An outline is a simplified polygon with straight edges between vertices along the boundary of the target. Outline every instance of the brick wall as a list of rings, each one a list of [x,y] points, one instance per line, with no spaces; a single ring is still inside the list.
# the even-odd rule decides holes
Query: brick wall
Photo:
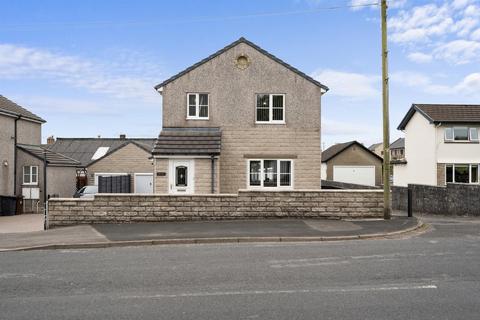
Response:
[[[50,199],[48,207],[48,218],[50,227],[80,224],[148,222],[171,221],[203,220],[270,218],[376,218],[383,216],[383,195],[381,191],[365,190],[321,190],[285,191],[273,192],[240,190],[238,194],[194,195],[144,195],[110,194],[97,195],[94,199]]]
[[[480,216],[480,185],[450,184],[446,186],[433,186],[410,184],[408,188],[404,187],[392,187],[392,208],[396,210],[407,210],[407,189],[412,188],[412,199],[413,197],[412,208],[414,213],[425,213],[447,215],[474,216]]]

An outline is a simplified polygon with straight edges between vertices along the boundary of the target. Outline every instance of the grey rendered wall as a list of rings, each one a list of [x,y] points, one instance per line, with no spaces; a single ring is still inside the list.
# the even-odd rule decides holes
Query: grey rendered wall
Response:
[[[0,114],[0,195],[14,195],[14,150],[15,149],[13,135],[14,137],[14,118]],[[8,164],[6,167],[3,163],[7,160]]]
[[[62,198],[68,197],[72,197],[76,190],[76,168],[72,167],[55,167],[49,166],[47,169],[47,191],[49,196],[57,195]]]
[[[222,148],[220,162],[220,193],[234,193],[246,187],[246,160],[243,155],[257,155],[262,157],[279,156],[286,158],[295,156],[294,172],[295,170],[294,185],[296,189],[320,189],[320,167],[321,163],[320,146],[320,109],[321,89],[315,85],[247,45],[242,43],[165,86],[163,92],[163,127],[222,127]],[[256,93],[285,93],[285,103],[286,125],[265,125],[255,124],[255,105]],[[186,120],[187,92],[209,92],[209,120]],[[246,70],[240,70],[235,65],[235,58],[241,54],[246,54],[252,63]]]
[[[14,195],[14,164],[15,142],[14,138],[15,132],[15,119],[16,118],[0,114],[0,195]],[[41,143],[41,124],[21,119],[17,121],[17,143],[32,144],[37,145]],[[22,175],[19,170],[18,172],[17,178]],[[8,162],[7,166],[4,165],[4,161]]]
[[[24,120],[20,119],[17,123],[17,132],[18,136],[17,141],[20,144],[26,144],[37,145],[41,144],[41,124],[39,123]]]
[[[38,166],[38,184],[34,186],[24,186],[27,187],[36,187],[40,188],[40,192],[39,199],[40,197],[39,208],[41,209],[43,205],[43,161],[27,153],[22,150],[18,149],[17,154],[17,195],[22,196],[22,187],[24,187],[23,182],[23,166]]]

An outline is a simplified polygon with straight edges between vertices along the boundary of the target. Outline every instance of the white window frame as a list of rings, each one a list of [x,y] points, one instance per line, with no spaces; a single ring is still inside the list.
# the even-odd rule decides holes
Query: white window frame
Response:
[[[260,124],[284,124],[286,123],[285,119],[286,99],[286,95],[281,93],[257,93],[255,96],[255,123]],[[257,118],[257,106],[258,96],[261,95],[269,95],[269,121],[258,121]],[[273,96],[282,96],[283,98],[283,105],[282,120],[273,120]]]
[[[187,94],[187,99],[186,103],[187,107],[186,113],[187,111],[187,115],[186,119],[189,120],[209,120],[210,112],[210,97],[209,93],[201,92],[196,93],[194,92],[190,92],[188,93]],[[199,96],[202,94],[207,95],[207,110],[208,116],[206,117],[201,117],[199,116],[200,112],[200,101]],[[196,96],[196,109],[195,116],[190,116],[189,111],[189,98],[192,94]]]
[[[457,164],[447,163],[449,164],[445,164],[445,169],[444,176],[445,186],[447,183],[468,184],[472,184],[477,185],[475,184],[480,184],[480,164],[472,163],[474,164],[456,163]],[[460,182],[456,182],[455,179],[455,167],[456,165],[461,166],[467,166],[469,167],[468,172],[469,170],[469,181],[468,183]],[[477,182],[472,182],[472,166],[477,166]],[[448,182],[447,179],[447,168],[448,166],[452,166],[452,182]]]
[[[479,142],[478,135],[478,129],[477,127],[457,126],[455,127],[448,127],[444,128],[444,141],[449,142],[463,143],[468,142],[472,142],[474,143]],[[458,128],[467,129],[467,133],[468,137],[467,140],[455,140],[455,129],[460,129]],[[472,139],[472,130],[476,130],[477,132],[477,139]],[[447,130],[451,130],[452,138],[450,139],[447,138]]]
[[[247,173],[247,178],[246,182],[247,186],[247,189],[254,190],[294,190],[294,167],[295,163],[293,159],[271,159],[267,158],[263,159],[257,158],[253,158],[251,159],[247,159],[246,163]],[[264,167],[264,161],[269,161],[267,160],[277,161],[277,187],[264,187],[264,180],[265,176]],[[260,161],[260,186],[250,186],[250,161]],[[280,186],[280,161],[290,161],[290,186]]]
[[[23,166],[22,175],[22,179],[23,185],[38,185],[39,169],[39,167],[37,166]],[[25,182],[25,168],[28,168],[26,167],[30,168],[29,178],[30,182]],[[31,178],[35,175],[32,174],[32,168],[36,168],[36,173],[35,178],[36,176],[36,180],[35,182],[31,181],[34,180]]]

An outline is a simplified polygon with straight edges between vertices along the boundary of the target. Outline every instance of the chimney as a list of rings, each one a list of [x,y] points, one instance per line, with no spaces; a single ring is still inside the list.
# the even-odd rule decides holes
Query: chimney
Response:
[[[47,145],[51,145],[55,143],[55,139],[53,135],[51,137],[50,135],[47,139]]]
[[[125,140],[126,138],[126,134],[120,134],[119,138],[122,140]]]

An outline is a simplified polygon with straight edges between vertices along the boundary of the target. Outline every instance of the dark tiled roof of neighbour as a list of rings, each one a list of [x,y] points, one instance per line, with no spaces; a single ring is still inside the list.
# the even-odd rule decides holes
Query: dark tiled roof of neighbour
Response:
[[[204,59],[182,71],[159,84],[155,86],[155,89],[158,89],[177,79],[205,63],[211,60],[232,48],[241,43],[245,43],[288,69],[309,81],[327,91],[329,90],[329,88],[306,74],[297,69],[280,59],[248,40],[242,37],[237,40],[216,52]]]
[[[1,95],[0,96],[0,111],[16,116],[21,116],[25,118],[37,121],[44,123],[46,121],[33,113],[24,108],[12,101]]]
[[[390,149],[395,149],[404,148],[405,146],[405,139],[403,138],[399,138],[393,142],[390,146]]]
[[[156,142],[152,153],[155,155],[219,155],[221,150],[221,132],[219,128],[163,128]]]
[[[328,148],[322,152],[322,157],[321,161],[326,162],[333,158],[348,148],[353,145],[357,145],[358,146],[382,161],[383,159],[379,156],[358,142],[356,141],[352,141],[348,142],[336,144]]]
[[[136,145],[141,147],[148,152],[151,152],[155,142],[156,138],[127,138],[123,139],[119,138],[57,138],[54,144],[43,146],[51,150],[63,154],[80,162],[85,167],[95,160],[91,160],[96,151],[101,147],[107,147],[109,148],[107,152],[102,158],[116,150],[133,141]]]
[[[416,111],[421,114],[431,123],[437,124],[440,123],[480,123],[480,105],[449,104],[413,104],[397,128],[399,130],[404,130],[409,121]]]
[[[32,145],[18,144],[17,147],[22,150],[41,160],[45,159],[44,158],[44,151],[46,156],[47,164],[51,165],[60,166],[71,166],[78,167],[81,165],[80,162],[61,154],[52,151],[40,146]]]

